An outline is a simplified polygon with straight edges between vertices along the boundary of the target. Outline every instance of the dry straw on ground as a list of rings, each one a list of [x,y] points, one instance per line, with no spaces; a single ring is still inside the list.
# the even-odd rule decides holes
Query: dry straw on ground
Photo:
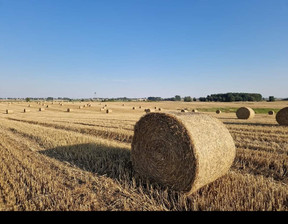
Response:
[[[255,113],[253,109],[248,107],[242,107],[240,108],[236,111],[236,115],[238,119],[252,119],[255,115]]]
[[[276,121],[279,123],[277,124],[283,125],[287,125],[288,127],[288,107],[284,107],[286,108],[282,108],[276,115]]]
[[[203,186],[215,180],[224,175],[228,171],[234,160],[236,152],[234,142],[229,132],[222,122],[211,116],[197,113],[185,114],[177,112],[172,114],[162,113],[149,113],[143,116],[136,124],[134,128],[134,134],[132,142],[131,159],[134,170],[143,177],[149,179],[162,185],[170,187],[175,190],[190,194],[194,192]]]

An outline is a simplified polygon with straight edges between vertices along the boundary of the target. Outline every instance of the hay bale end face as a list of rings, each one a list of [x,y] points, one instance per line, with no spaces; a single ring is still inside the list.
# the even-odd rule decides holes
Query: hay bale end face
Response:
[[[181,112],[184,113],[188,112],[189,111],[185,109],[181,109]]]
[[[30,112],[30,110],[25,108],[24,108],[23,112],[25,113]]]
[[[222,111],[220,110],[216,110],[217,115],[218,114],[222,113]]]
[[[199,111],[197,109],[194,109],[191,111],[195,113]]]
[[[288,107],[284,107],[286,108],[282,108],[276,115],[276,121],[277,121],[279,125],[283,125],[288,126]]]
[[[255,115],[255,113],[253,109],[248,107],[242,107],[240,108],[236,111],[236,115],[238,119],[252,119]]]
[[[73,110],[71,108],[67,108],[67,112],[71,112]]]
[[[42,108],[39,108],[39,111],[44,111],[46,109]]]
[[[111,109],[107,109],[106,112],[107,113],[112,113],[112,110]]]
[[[134,135],[132,141],[131,158],[133,169],[141,176],[159,184],[166,186],[189,195],[205,185],[217,179],[227,173],[234,160],[236,152],[234,141],[229,132],[223,123],[217,119],[208,115],[196,113],[183,114],[178,112],[173,114],[161,113],[149,113],[143,116],[136,124],[134,128]]]

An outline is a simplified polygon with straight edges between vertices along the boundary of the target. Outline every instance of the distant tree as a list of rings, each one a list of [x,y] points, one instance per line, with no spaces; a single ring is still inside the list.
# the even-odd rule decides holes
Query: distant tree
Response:
[[[271,102],[275,101],[275,97],[273,96],[269,96],[269,100],[267,101]]]
[[[174,99],[175,97],[175,101],[181,101],[181,96],[179,95],[175,95]]]
[[[30,102],[30,98],[27,97],[25,100],[26,102]]]
[[[199,97],[199,101],[203,102],[207,101],[206,97]]]
[[[184,98],[184,102],[192,102],[192,100],[191,96],[185,96]]]
[[[193,101],[197,101],[197,100],[194,96]]]

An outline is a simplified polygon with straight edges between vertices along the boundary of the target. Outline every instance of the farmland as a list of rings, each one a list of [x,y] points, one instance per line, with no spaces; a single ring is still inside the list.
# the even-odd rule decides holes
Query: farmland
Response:
[[[60,211],[115,211],[119,210],[132,211],[152,210],[157,211],[263,211],[275,210],[288,212],[288,126],[279,126],[275,119],[275,115],[267,115],[268,110],[277,111],[288,105],[285,101],[277,102],[237,102],[232,103],[200,102],[101,102],[90,102],[91,106],[87,106],[87,102],[63,102],[62,106],[57,102],[42,102],[38,104],[34,102],[0,102],[0,211],[16,210],[23,211],[55,210]],[[131,144],[134,126],[141,116],[145,115],[144,108],[161,108],[163,112],[175,111],[186,108],[190,111],[195,108],[200,112],[214,116],[224,123],[234,140],[236,148],[236,157],[232,166],[228,173],[222,177],[200,189],[192,195],[188,196],[154,184],[138,176],[133,170],[130,158]],[[244,120],[236,119],[235,110],[242,106],[248,106],[254,109],[256,113],[254,119]],[[103,110],[99,110],[105,105],[113,112],[108,114]],[[214,112],[218,109],[222,109],[221,115]],[[13,113],[6,114],[6,109],[12,110]],[[39,111],[40,106],[46,110]],[[23,113],[25,107],[29,112]],[[73,109],[67,113],[67,108]]]

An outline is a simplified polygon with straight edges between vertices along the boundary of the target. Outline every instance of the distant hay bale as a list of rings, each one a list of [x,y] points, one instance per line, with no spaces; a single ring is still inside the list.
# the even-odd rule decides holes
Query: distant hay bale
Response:
[[[133,110],[137,109],[135,108],[137,107],[132,107]]]
[[[104,111],[105,109],[104,108],[100,108],[100,111]]]
[[[155,105],[154,109],[156,110],[157,108]]]
[[[158,111],[162,111],[162,108],[158,108]]]
[[[30,103],[28,106],[29,107],[31,107]]]
[[[163,113],[149,113],[140,118],[134,128],[134,134],[131,147],[131,156],[132,166],[136,173],[143,177],[148,179],[153,182],[166,186],[189,195],[202,187],[226,174],[234,160],[236,152],[234,141],[225,125],[217,119],[209,115],[197,113],[182,113],[176,112],[171,114]]]
[[[10,114],[14,112],[13,110],[6,109],[6,114]]]
[[[39,108],[39,111],[44,111],[46,109],[42,108]]]
[[[216,110],[217,115],[218,114],[222,113],[222,111],[220,110]]]
[[[197,113],[199,111],[196,109],[192,109],[192,112]]]
[[[255,115],[255,113],[253,109],[248,107],[242,107],[240,108],[236,111],[236,115],[238,119],[252,119]]]
[[[23,112],[26,113],[26,112],[30,112],[30,110],[25,108],[24,108]]]
[[[122,106],[125,106],[125,104],[122,104]]]
[[[49,108],[49,105],[46,105],[46,108]]]
[[[276,113],[272,110],[270,111],[268,111],[268,115],[274,115]]]
[[[288,126],[288,107],[284,107],[286,108],[282,108],[276,115],[276,121],[277,121],[279,125],[283,125]]]
[[[181,109],[181,112],[184,113],[188,112],[189,111],[185,109]]]
[[[147,113],[149,113],[153,111],[149,108],[147,108],[143,110]]]
[[[72,112],[72,109],[71,108],[67,108],[67,112]]]
[[[79,109],[82,109],[82,106],[79,106]]]
[[[111,113],[113,111],[111,109],[107,109],[106,112],[107,113]]]
[[[143,106],[139,106],[139,109],[143,108],[141,107]]]

